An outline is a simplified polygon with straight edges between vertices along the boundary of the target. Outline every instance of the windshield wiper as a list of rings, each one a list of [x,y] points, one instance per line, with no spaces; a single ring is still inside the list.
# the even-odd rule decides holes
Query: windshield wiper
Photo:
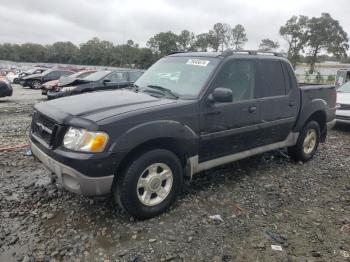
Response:
[[[170,95],[175,98],[178,99],[179,97],[179,95],[175,93],[171,90],[167,88],[161,86],[153,85],[147,85],[147,87],[160,91],[164,94],[166,94]]]

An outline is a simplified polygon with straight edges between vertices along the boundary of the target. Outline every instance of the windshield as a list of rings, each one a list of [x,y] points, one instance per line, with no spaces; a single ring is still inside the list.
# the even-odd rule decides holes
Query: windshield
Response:
[[[343,93],[350,93],[350,82],[348,82],[346,83],[340,87],[337,91]]]
[[[88,76],[84,78],[84,80],[93,82],[96,81],[97,81],[103,78],[112,72],[110,71],[100,71],[93,73]]]
[[[54,71],[55,70],[47,70],[42,73],[41,72],[41,76],[44,76]]]
[[[219,62],[219,59],[210,57],[167,57],[160,60],[147,70],[134,84],[139,88],[139,91],[147,91],[153,86],[164,88],[169,90],[177,95],[181,98],[188,99],[192,99],[197,98],[205,83]]]

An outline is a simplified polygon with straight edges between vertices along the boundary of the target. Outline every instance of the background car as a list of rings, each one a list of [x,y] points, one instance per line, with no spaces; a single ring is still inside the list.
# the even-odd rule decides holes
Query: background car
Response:
[[[92,74],[74,83],[76,85],[68,86],[64,87],[58,91],[49,91],[47,94],[49,100],[61,97],[79,94],[81,93],[97,91],[113,89],[124,88],[130,86],[143,74],[143,70],[123,69],[117,70],[109,70],[99,71]]]
[[[49,69],[51,70],[47,70],[41,74],[35,74],[24,77],[20,82],[20,83],[23,87],[28,86],[31,88],[37,89],[40,88],[42,84],[48,82],[48,81],[57,80],[62,76],[66,76],[74,74],[75,72],[65,69]]]
[[[94,70],[83,70],[85,71],[80,71],[74,74],[66,76],[60,76],[62,77],[58,80],[53,80],[45,83],[41,86],[42,92],[43,95],[47,95],[47,93],[49,90],[58,91],[59,88],[69,85],[76,81],[80,79],[83,79],[91,74],[97,72]]]
[[[48,69],[46,68],[32,68],[34,69],[27,70],[19,73],[13,76],[12,83],[17,84],[19,84],[22,79],[23,78],[30,75],[36,74],[40,74],[46,71]]]
[[[11,84],[8,80],[4,78],[0,78],[0,97],[12,96],[13,90]]]
[[[337,102],[336,119],[337,123],[345,123],[350,124],[350,82],[348,82],[343,85],[337,90]]]

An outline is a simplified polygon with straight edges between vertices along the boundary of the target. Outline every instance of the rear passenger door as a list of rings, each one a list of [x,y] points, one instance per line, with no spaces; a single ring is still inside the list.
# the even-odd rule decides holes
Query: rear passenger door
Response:
[[[257,78],[256,82],[257,88],[257,94],[260,101],[260,137],[265,145],[278,142],[285,140],[292,129],[298,115],[300,100],[300,94],[299,90],[296,86],[295,80],[291,75],[291,67],[284,62],[278,60],[262,59],[257,61]]]

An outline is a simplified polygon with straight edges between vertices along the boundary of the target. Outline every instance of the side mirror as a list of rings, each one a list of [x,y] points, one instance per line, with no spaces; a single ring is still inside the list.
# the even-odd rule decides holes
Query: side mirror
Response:
[[[105,79],[102,81],[105,86],[107,84],[105,83],[110,83],[112,81],[109,79]]]
[[[217,88],[215,88],[213,92],[209,97],[209,101],[212,102],[224,103],[228,103],[233,101],[233,97],[232,90],[227,88],[219,87]]]

